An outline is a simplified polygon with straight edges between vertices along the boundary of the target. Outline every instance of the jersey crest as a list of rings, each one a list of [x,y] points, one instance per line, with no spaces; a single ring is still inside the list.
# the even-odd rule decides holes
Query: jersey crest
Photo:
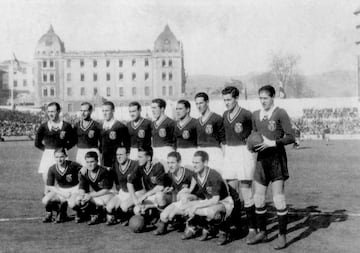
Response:
[[[95,132],[94,130],[90,130],[88,133],[88,137],[90,138],[94,138]]]
[[[60,134],[60,139],[64,139],[66,134],[66,131],[61,131]]]
[[[207,186],[206,189],[207,192],[211,195],[212,195],[213,190],[211,186]]]
[[[184,130],[182,134],[183,139],[189,139],[190,135],[189,131],[188,130]]]
[[[151,176],[150,179],[152,183],[152,184],[156,184],[156,180],[157,181],[155,176]]]
[[[104,180],[102,180],[98,182],[99,189],[100,188],[104,188]]]
[[[240,122],[237,123],[234,125],[234,129],[235,133],[239,133],[238,134],[242,132],[243,131],[243,127],[242,123],[238,123]]]
[[[73,175],[70,174],[66,175],[66,181],[70,183],[71,181],[72,183],[72,176]]]
[[[210,134],[209,135],[213,133],[213,126],[211,124],[207,124],[205,128],[205,129],[206,134]]]
[[[141,128],[138,132],[138,137],[140,138],[144,138],[145,136],[145,131],[142,129]]]
[[[109,138],[112,140],[115,140],[116,138],[116,132],[115,131],[111,131],[109,134]]]
[[[276,127],[276,125],[275,121],[271,120],[270,120],[268,124],[268,129],[271,131],[275,131]]]
[[[161,128],[160,130],[159,128],[159,136],[162,137],[166,137],[166,129],[165,128]]]

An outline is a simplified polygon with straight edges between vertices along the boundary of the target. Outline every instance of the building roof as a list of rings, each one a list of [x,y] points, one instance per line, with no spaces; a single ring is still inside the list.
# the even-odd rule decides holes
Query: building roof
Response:
[[[149,50],[114,50],[94,51],[69,51],[64,54],[65,57],[68,56],[90,57],[99,57],[104,56],[102,57],[111,56],[116,56],[139,55],[150,56],[152,52],[148,49]]]
[[[173,32],[171,30],[169,26],[170,25],[166,25],[164,29],[160,34],[156,40],[155,43],[155,52],[160,51],[179,51],[180,47],[180,43],[177,39]]]
[[[50,25],[50,27],[48,31],[43,35],[41,37],[38,42],[38,47],[57,47],[60,51],[61,52],[65,52],[65,49],[63,41],[61,40],[59,36],[55,33],[52,25]]]

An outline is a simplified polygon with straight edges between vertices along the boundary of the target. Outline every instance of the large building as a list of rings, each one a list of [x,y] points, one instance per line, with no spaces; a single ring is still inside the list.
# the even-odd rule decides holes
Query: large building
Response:
[[[118,106],[126,105],[130,101],[137,100],[147,105],[154,97],[161,97],[167,99],[177,99],[185,93],[185,76],[183,50],[182,44],[175,36],[167,25],[155,41],[153,50],[127,51],[66,51],[64,43],[54,31],[52,26],[40,39],[37,45],[34,56],[34,76],[37,93],[37,101],[40,106],[56,100],[63,106],[63,110],[70,112],[78,110],[81,102],[86,101],[92,102],[96,106],[106,100],[112,101]]]

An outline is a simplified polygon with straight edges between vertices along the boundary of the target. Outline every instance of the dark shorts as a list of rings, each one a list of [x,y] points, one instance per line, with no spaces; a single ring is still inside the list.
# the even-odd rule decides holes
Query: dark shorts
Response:
[[[285,152],[274,152],[270,155],[267,155],[263,157],[258,157],[258,158],[254,175],[254,180],[259,183],[265,186],[268,186],[270,182],[275,182],[273,181],[281,180],[286,181],[289,177],[287,165],[287,158]]]

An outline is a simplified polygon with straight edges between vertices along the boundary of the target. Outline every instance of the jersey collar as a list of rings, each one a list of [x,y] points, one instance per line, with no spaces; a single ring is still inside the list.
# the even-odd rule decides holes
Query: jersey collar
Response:
[[[142,123],[144,120],[144,118],[140,118],[137,124],[135,121],[131,121],[131,127],[136,130]]]
[[[204,186],[207,181],[210,170],[210,169],[209,167],[205,167],[205,170],[207,170],[204,177],[202,178],[198,175],[200,174],[197,174],[197,178],[201,186],[201,187],[205,187]]]
[[[108,121],[104,121],[103,124],[103,128],[106,130],[108,130],[112,128],[112,127],[115,123],[115,119],[113,117],[112,119]]]
[[[211,117],[213,113],[214,112],[209,111],[208,113],[203,116],[201,116],[199,117],[199,121],[202,126],[204,126]]]
[[[58,173],[62,176],[64,176],[66,174],[68,167],[68,165],[65,161],[65,166],[64,171],[60,171],[62,170],[59,168],[58,164],[56,164],[56,169]]]
[[[63,125],[63,121],[61,120],[57,123],[55,123],[49,120],[47,123],[48,129],[51,131],[58,131],[62,129]]]
[[[156,129],[167,119],[167,116],[165,115],[161,115],[159,119],[154,121],[154,125]]]
[[[185,169],[184,167],[180,167],[179,170],[181,170],[180,172],[180,176],[178,177],[176,177],[176,175],[172,173],[171,173],[173,178],[175,182],[175,183],[179,185],[183,180],[185,175]]]
[[[100,170],[100,169],[99,167],[94,177],[91,176],[92,172],[91,174],[91,171],[88,171],[88,178],[93,182],[95,182],[97,180]]]
[[[93,124],[93,120],[90,120],[90,121],[86,127],[84,127],[84,120],[81,120],[79,123],[80,127],[83,131],[87,131],[92,125]]]
[[[193,118],[189,117],[183,121],[179,120],[177,123],[177,127],[181,130],[187,125],[188,125],[188,124],[192,119]]]
[[[263,109],[261,109],[259,115],[260,121],[261,121],[267,118],[268,119],[270,119],[273,113],[277,108],[274,104],[271,109],[270,107],[270,110],[266,111]]]
[[[129,158],[124,166],[121,166],[121,164],[119,164],[119,169],[122,174],[125,174],[130,166],[131,162],[131,161]]]
[[[233,109],[235,110],[233,115],[235,116],[231,117],[230,109],[229,111],[228,109],[227,116],[227,120],[231,123],[237,118],[240,113],[242,109],[239,105],[236,105],[236,108]]]

